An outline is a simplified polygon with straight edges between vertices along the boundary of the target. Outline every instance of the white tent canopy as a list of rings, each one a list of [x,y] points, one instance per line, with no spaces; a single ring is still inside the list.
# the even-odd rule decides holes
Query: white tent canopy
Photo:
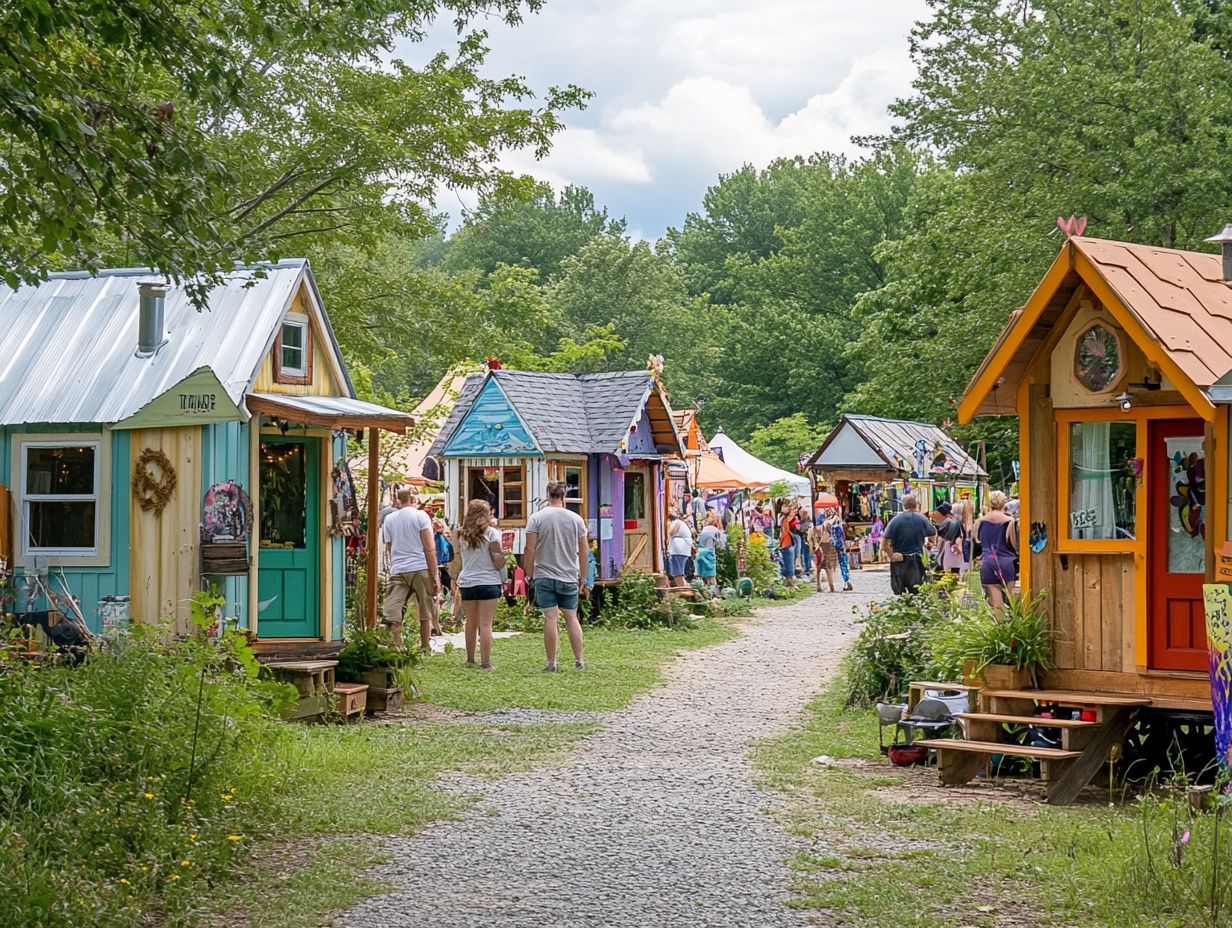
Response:
[[[720,455],[726,464],[739,473],[766,485],[782,480],[789,481],[797,496],[805,498],[810,497],[810,482],[806,477],[778,468],[755,457],[740,446],[720,429],[709,441],[709,447]]]

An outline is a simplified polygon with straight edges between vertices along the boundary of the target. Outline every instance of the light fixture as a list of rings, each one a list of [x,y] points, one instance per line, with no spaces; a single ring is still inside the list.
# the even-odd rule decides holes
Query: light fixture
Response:
[[[1132,396],[1130,392],[1126,391],[1119,394],[1116,398],[1116,400],[1119,404],[1122,411],[1128,412],[1132,407]]]

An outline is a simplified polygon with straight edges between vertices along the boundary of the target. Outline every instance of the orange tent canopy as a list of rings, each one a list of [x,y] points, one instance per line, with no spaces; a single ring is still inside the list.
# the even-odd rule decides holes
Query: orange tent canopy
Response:
[[[760,482],[746,477],[734,470],[715,454],[709,451],[702,451],[696,463],[694,485],[701,489],[751,489],[765,486]]]

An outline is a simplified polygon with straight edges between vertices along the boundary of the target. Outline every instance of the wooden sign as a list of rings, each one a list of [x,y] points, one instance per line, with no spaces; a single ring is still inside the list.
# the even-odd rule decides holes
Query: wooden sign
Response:
[[[1226,584],[1203,584],[1207,640],[1210,657],[1211,696],[1215,728],[1216,756],[1226,772],[1232,765],[1232,587]]]
[[[203,366],[152,400],[132,415],[112,426],[117,429],[170,427],[200,425],[230,421],[242,421],[244,417],[212,370]]]
[[[1222,583],[1232,583],[1232,542],[1224,541],[1216,554],[1215,571],[1215,579]]]

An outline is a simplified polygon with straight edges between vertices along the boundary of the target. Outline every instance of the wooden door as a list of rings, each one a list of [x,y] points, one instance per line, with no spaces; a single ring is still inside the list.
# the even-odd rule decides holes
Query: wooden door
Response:
[[[314,439],[267,439],[260,446],[259,536],[260,550],[258,574],[258,634],[265,638],[300,637],[318,638],[321,633],[319,602],[320,562],[320,523],[319,442]]]
[[[630,466],[624,473],[624,564],[626,568],[650,572],[654,571],[653,502],[654,497],[649,467],[643,466]]]
[[[1147,550],[1149,667],[1153,669],[1207,671],[1208,664],[1202,589],[1205,576],[1205,498],[1203,421],[1193,420],[1160,420],[1149,424],[1148,546]],[[1117,621],[1116,617],[1105,617],[1105,621]]]

